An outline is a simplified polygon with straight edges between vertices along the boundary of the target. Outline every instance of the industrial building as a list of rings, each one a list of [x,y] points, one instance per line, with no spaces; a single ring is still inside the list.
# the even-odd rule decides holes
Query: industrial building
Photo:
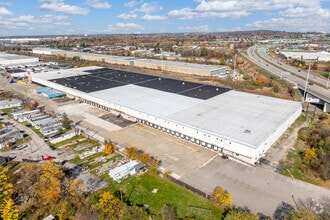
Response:
[[[278,54],[288,60],[292,60],[292,59],[304,61],[308,62],[312,62],[321,61],[326,62],[330,61],[330,53],[325,51],[317,52],[300,52],[286,51],[282,51]]]
[[[96,107],[124,117],[186,140],[224,155],[254,165],[295,120],[301,114],[302,108],[301,103],[269,97],[236,91],[231,89],[154,76],[92,66],[88,67],[36,74],[31,77],[33,82],[64,92],[68,95]]]
[[[141,59],[133,57],[113,56],[112,55],[98,54],[79,52],[67,51],[55,49],[45,48],[34,48],[32,52],[36,54],[55,55],[59,55],[72,58],[75,57],[80,57],[80,59],[107,63],[119,65],[133,66],[142,68],[158,70],[167,71],[177,73],[190,74],[194,75],[209,76],[216,76],[220,75],[227,74],[229,70],[227,66],[222,66],[206,65],[189,63],[172,61],[165,60],[145,59]]]
[[[40,62],[38,58],[26,56],[13,54],[4,53],[0,52],[0,66],[6,66],[13,65],[24,64]]]

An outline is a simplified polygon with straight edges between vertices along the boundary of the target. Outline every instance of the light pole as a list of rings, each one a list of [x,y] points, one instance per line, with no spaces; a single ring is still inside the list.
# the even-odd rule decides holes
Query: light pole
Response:
[[[327,90],[329,87],[330,73],[329,71],[328,73],[328,77],[326,87]]]
[[[309,63],[308,73],[307,73],[305,86],[304,91],[303,98],[303,102],[305,102],[306,91],[307,89],[308,81],[310,73],[311,63]]]

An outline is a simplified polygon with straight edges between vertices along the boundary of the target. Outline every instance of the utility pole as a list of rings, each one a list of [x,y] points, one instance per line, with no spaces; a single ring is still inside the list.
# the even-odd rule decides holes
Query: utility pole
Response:
[[[305,99],[308,82],[309,76],[310,75],[311,63],[309,63],[308,73],[307,73],[305,86],[304,91],[303,98],[303,102],[305,102],[305,101],[306,97]]]

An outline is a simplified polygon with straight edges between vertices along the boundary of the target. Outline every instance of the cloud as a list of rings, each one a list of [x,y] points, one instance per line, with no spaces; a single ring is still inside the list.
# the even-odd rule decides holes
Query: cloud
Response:
[[[139,4],[141,3],[138,2],[133,0],[133,1],[128,2],[124,3],[124,7],[127,7],[132,8],[138,5]]]
[[[314,17],[315,15],[318,17],[322,17],[326,19],[329,19],[330,17],[330,10],[328,10],[320,8],[309,8],[297,7],[295,8],[290,8],[284,11],[279,12],[279,16],[280,15],[284,17],[301,17],[299,18],[307,17]]]
[[[275,30],[292,31],[307,32],[312,30],[315,31],[325,31],[329,30],[329,28],[328,23],[323,20],[322,18],[318,19],[308,17],[302,18],[288,18],[280,17],[278,18],[274,18],[266,20],[258,21],[246,24],[246,27],[254,29],[262,29]]]
[[[162,7],[159,6],[157,2],[152,2],[148,3],[143,3],[140,8],[135,11],[137,11],[147,14],[149,14],[153,12],[158,12],[156,11],[162,10]]]
[[[196,7],[196,11],[238,11],[242,10],[247,11],[272,10],[287,8],[292,7],[296,5],[300,5],[305,6],[310,5],[310,7],[313,5],[317,5],[319,1],[320,0],[310,0],[307,2],[311,4],[306,4],[306,0],[305,2],[300,0],[266,0],[268,1],[260,0],[205,0],[200,2],[200,4]]]
[[[116,17],[116,18],[124,20],[127,19],[133,19],[137,18],[137,14],[133,13],[135,12],[131,12],[127,14],[123,13],[125,14],[121,14],[117,16]]]
[[[40,9],[48,11],[61,12],[59,13],[70,14],[87,15],[89,12],[89,10],[82,8],[78,6],[64,4],[63,0],[41,0],[39,1],[44,3],[42,5],[41,3]]]
[[[209,30],[209,26],[207,25],[203,25],[199,26],[182,26],[178,28],[179,30],[184,31],[200,32],[208,32]]]
[[[158,20],[165,20],[166,18],[165,16],[153,15],[151,15],[147,14],[143,16],[142,19],[143,20],[151,21]]]
[[[133,23],[117,23],[115,24],[109,24],[107,30],[111,32],[120,32],[127,31],[131,32],[143,30],[145,29],[141,26],[137,24]]]
[[[108,9],[112,7],[112,6],[109,2],[105,1],[103,2],[99,0],[87,0],[86,3],[89,6],[96,9]]]
[[[3,7],[0,7],[0,16],[9,16],[13,14],[12,12]]]
[[[288,7],[283,10],[278,12],[278,17],[265,20],[259,20],[246,24],[246,27],[257,29],[269,29],[273,30],[296,31],[304,32],[309,31],[324,31],[329,32],[329,27],[328,22],[324,22],[330,19],[330,9],[323,9],[317,0],[309,0],[309,4],[314,6],[312,8],[304,1],[298,6],[294,7]]]
[[[55,27],[60,26],[67,26],[72,24],[68,21],[68,16],[58,16],[47,14],[49,15],[38,16],[28,15],[24,15],[17,17],[6,19],[1,19],[0,22],[0,27],[7,29],[26,30],[42,29],[47,30],[52,29],[55,25]]]
[[[197,14],[198,13],[194,11],[190,8],[185,8],[177,10],[173,10],[169,12],[168,11],[168,16],[172,17],[176,17],[180,19],[193,19]]]
[[[221,18],[225,18],[227,17],[236,19],[237,18],[244,17],[250,15],[250,13],[246,11],[243,10],[239,11],[231,11],[233,12],[225,11],[220,12],[218,11],[209,11],[199,12],[194,10],[190,8],[182,8],[184,9],[177,10],[173,10],[168,13],[168,16],[171,17],[175,17],[183,20],[194,19],[198,19]]]

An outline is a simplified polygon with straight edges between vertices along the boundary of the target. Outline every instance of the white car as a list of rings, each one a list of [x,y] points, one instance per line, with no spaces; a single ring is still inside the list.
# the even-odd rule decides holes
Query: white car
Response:
[[[21,144],[23,145],[19,145],[15,147],[12,148],[15,150],[20,150],[25,148],[29,146],[26,144]]]

